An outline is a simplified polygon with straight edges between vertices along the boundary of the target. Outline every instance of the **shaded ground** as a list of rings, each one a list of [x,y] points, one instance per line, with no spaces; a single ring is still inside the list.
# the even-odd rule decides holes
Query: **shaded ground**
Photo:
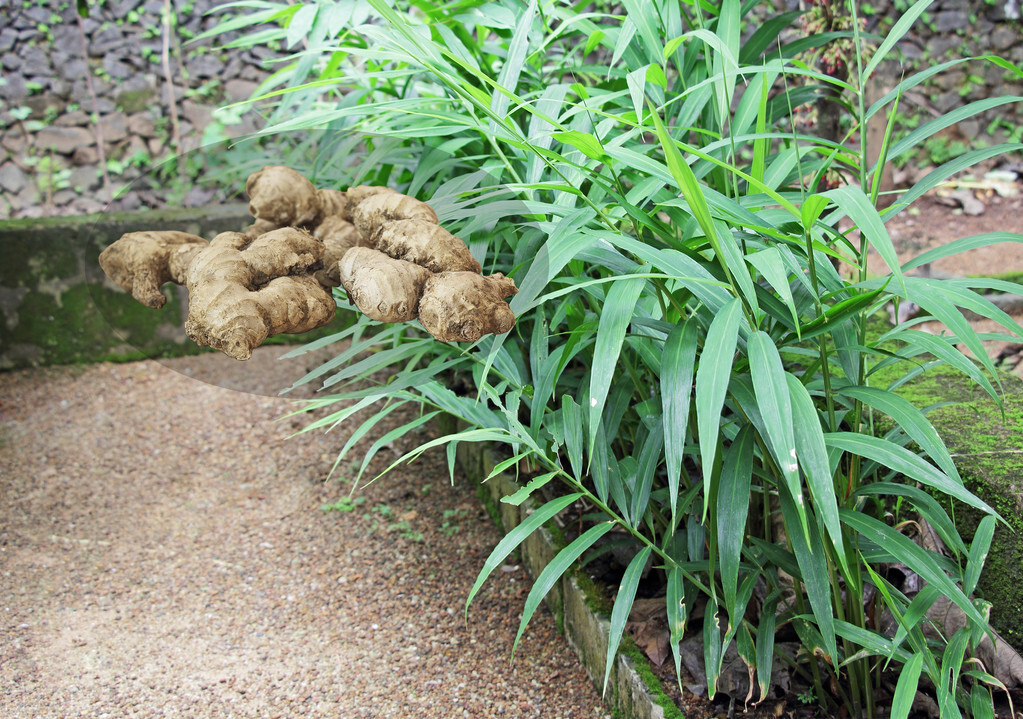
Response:
[[[383,478],[346,503],[347,485],[324,480],[348,429],[287,438],[304,420],[273,421],[286,413],[290,402],[268,396],[303,372],[291,362],[273,362],[282,348],[261,348],[248,364],[212,354],[169,361],[0,373],[0,717],[140,716],[529,717],[604,717],[605,710],[548,613],[537,614],[510,666],[509,655],[529,581],[515,564],[495,573],[464,622],[461,609],[477,572],[500,536],[464,478],[451,488],[442,453]],[[373,463],[376,470],[424,437],[405,437]],[[251,394],[202,383],[184,373],[261,392]]]

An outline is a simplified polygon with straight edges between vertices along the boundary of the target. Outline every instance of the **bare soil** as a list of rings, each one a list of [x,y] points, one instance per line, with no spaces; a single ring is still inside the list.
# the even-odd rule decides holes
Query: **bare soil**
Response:
[[[353,468],[345,465],[324,481],[353,424],[289,438],[307,419],[283,418],[296,404],[271,396],[302,374],[316,360],[274,361],[284,349],[267,346],[244,364],[216,354],[168,361],[53,368],[0,373],[0,717],[61,717],[606,717],[607,711],[548,613],[538,612],[511,662],[510,652],[530,579],[515,562],[495,573],[463,619],[464,603],[477,572],[501,535],[475,496],[473,482],[459,476],[452,487],[442,452],[425,456],[348,497]],[[431,437],[428,430],[396,440],[370,466],[371,477],[403,451]]]

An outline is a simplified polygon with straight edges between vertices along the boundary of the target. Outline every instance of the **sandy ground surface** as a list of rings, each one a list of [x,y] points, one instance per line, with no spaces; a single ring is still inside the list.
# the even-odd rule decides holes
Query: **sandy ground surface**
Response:
[[[306,420],[280,419],[294,402],[271,396],[304,372],[300,360],[275,361],[281,348],[261,348],[247,364],[213,354],[171,361],[30,370],[0,375],[0,717],[605,717],[607,712],[548,613],[538,613],[510,665],[510,650],[530,580],[516,563],[498,570],[473,604],[467,625],[461,612],[472,582],[500,535],[482,509],[468,478],[451,486],[442,452],[429,456],[360,490],[347,505],[349,466],[341,465],[342,481],[324,480],[351,426],[289,438]],[[400,452],[424,441],[422,435],[402,437],[372,463],[378,471]],[[341,500],[346,511],[322,509]]]

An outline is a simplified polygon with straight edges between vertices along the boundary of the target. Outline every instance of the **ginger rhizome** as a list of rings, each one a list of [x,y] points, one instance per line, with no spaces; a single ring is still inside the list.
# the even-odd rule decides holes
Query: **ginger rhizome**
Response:
[[[518,292],[512,280],[499,273],[486,277],[462,240],[442,228],[431,205],[384,187],[358,185],[343,191],[315,187],[305,176],[285,166],[267,166],[249,176],[246,186],[254,222],[242,232],[223,232],[211,241],[179,231],[127,233],[100,254],[100,264],[111,279],[145,305],[158,309],[167,301],[160,288],[166,281],[187,285],[191,299],[185,333],[200,345],[209,345],[239,359],[247,359],[255,347],[274,334],[305,332],[330,322],[336,307],[329,288],[341,285],[358,309],[371,318],[385,323],[418,320],[431,335],[442,341],[472,342],[487,334],[510,331],[516,318],[504,299]]]

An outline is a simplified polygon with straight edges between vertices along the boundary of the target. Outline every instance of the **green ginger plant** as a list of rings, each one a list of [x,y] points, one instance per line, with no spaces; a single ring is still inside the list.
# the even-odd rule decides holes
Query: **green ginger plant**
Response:
[[[984,99],[927,122],[895,143],[889,126],[878,164],[867,161],[865,123],[879,113],[892,115],[901,94],[964,60],[945,61],[908,77],[868,107],[862,89],[930,2],[922,0],[908,9],[866,61],[854,2],[851,29],[786,40],[799,12],[772,15],[747,26],[755,0],[716,3],[624,0],[617,15],[608,3],[585,6],[558,0],[472,0],[440,5],[422,0],[283,3],[248,0],[218,30],[255,29],[233,46],[278,41],[296,53],[260,90],[262,100],[277,102],[266,133],[327,128],[320,170],[356,182],[402,185],[407,193],[428,196],[445,226],[456,227],[486,268],[516,278],[516,329],[468,347],[440,344],[405,325],[379,326],[367,320],[310,347],[348,340],[337,356],[299,381],[323,380],[328,393],[307,408],[329,411],[306,430],[335,426],[375,408],[350,434],[338,461],[394,410],[409,403],[430,410],[375,440],[363,458],[360,476],[385,444],[446,411],[469,423],[465,430],[420,445],[399,463],[440,445],[486,441],[508,446],[506,467],[526,459],[538,469],[523,494],[557,481],[565,493],[541,506],[493,550],[468,600],[526,535],[577,501],[599,518],[570,542],[538,578],[525,604],[519,636],[554,580],[614,528],[631,536],[638,550],[624,573],[611,619],[610,658],[619,645],[643,567],[651,558],[663,581],[676,670],[681,640],[698,605],[703,607],[702,631],[708,687],[713,696],[725,651],[732,643],[756,677],[755,699],[766,696],[778,630],[793,630],[806,650],[792,660],[826,709],[844,705],[853,716],[876,716],[884,666],[903,666],[891,700],[891,716],[906,717],[921,676],[928,677],[942,716],[990,716],[996,677],[964,660],[989,629],[973,595],[997,516],[967,488],[927,416],[895,391],[907,378],[941,364],[962,371],[997,399],[998,374],[959,307],[994,320],[1017,339],[1023,328],[979,295],[978,288],[1023,292],[1018,284],[982,279],[944,281],[908,275],[914,267],[971,248],[1023,239],[1007,231],[969,237],[900,264],[884,223],[940,182],[978,162],[1023,147],[1011,143],[968,152],[934,170],[879,213],[880,170],[944,128],[1018,97]],[[839,142],[796,132],[792,111],[815,101],[822,92],[846,104],[852,128]],[[885,506],[897,501],[929,523],[947,547],[947,555],[923,548],[886,519]],[[842,78],[822,73],[797,58],[835,39],[856,47],[855,63]],[[947,596],[967,618],[966,627],[937,641],[928,634],[926,609]],[[869,320],[891,301],[914,301],[924,313],[914,322],[874,332]],[[937,497],[987,514],[969,547]],[[902,563],[925,580],[927,589],[910,596],[886,576],[890,563]],[[872,594],[897,623],[894,635],[884,634],[867,615],[864,598]],[[828,171],[854,180],[824,192],[813,191]],[[949,333],[935,336],[914,328],[925,317],[943,321]],[[888,273],[873,277],[866,268],[870,251],[882,257]],[[471,379],[470,397],[449,387],[453,375]],[[873,420],[887,414],[897,428],[879,435]],[[991,56],[984,60],[1020,75],[1019,67]],[[392,366],[387,384],[363,381]],[[894,383],[877,382],[894,368],[901,376]]]

